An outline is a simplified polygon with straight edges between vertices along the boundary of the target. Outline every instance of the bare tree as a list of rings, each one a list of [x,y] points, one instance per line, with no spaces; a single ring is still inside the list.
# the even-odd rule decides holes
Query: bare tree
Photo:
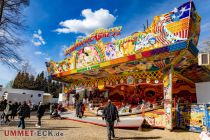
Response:
[[[202,52],[209,52],[210,54],[210,37],[208,38],[200,43],[202,44],[200,45],[199,45],[201,53]]]
[[[22,18],[23,18],[22,12],[24,7],[28,5],[29,4],[29,0],[0,0],[0,61],[12,68],[17,69],[18,69],[18,65],[22,60],[20,56],[18,55],[17,50],[20,46],[22,46],[24,42],[20,35],[19,36],[20,31],[24,29],[23,22]]]

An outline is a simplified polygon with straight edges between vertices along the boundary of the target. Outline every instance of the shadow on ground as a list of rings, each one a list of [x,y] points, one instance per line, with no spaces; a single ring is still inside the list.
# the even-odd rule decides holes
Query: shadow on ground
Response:
[[[41,130],[66,130],[79,128],[81,127],[67,127],[63,126],[65,127],[59,126],[61,127],[55,126],[48,126],[47,123],[46,125],[44,120],[43,123],[43,124],[41,128],[34,127],[36,126],[34,125],[38,122],[37,121],[31,120],[25,120],[25,124],[26,128],[25,129]],[[18,121],[16,120],[17,121],[13,121],[8,125],[4,124],[0,125],[0,126],[5,127],[10,127],[14,129],[13,127],[16,127],[18,130],[17,124],[18,126]],[[0,130],[0,131],[4,131],[2,130],[4,129]]]
[[[32,127],[28,127],[25,129],[29,129],[32,130],[30,129],[37,130],[66,130],[79,128],[81,127],[50,127],[44,128],[46,127],[40,128]]]
[[[153,137],[120,137],[113,139],[116,140],[127,140],[125,139],[134,140],[139,140],[152,139],[158,139],[163,138],[159,136],[155,136]]]
[[[191,133],[193,132],[188,130],[177,128],[174,129],[170,132],[183,133]],[[199,132],[195,132],[193,133],[197,133]]]

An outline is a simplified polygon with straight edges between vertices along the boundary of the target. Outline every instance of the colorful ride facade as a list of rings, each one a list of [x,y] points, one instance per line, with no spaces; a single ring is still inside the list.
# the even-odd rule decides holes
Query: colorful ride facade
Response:
[[[65,50],[66,59],[60,62],[49,61],[46,64],[49,75],[52,79],[66,83],[63,91],[66,93],[79,87],[92,88],[98,88],[100,91],[106,88],[113,89],[118,87],[122,91],[131,87],[139,88],[139,96],[147,98],[152,102],[154,98],[163,98],[163,105],[164,107],[161,125],[162,126],[167,129],[172,129],[174,125],[173,108],[174,103],[180,96],[191,103],[196,103],[196,98],[195,83],[197,82],[210,81],[210,74],[209,76],[210,68],[198,66],[197,57],[199,51],[196,47],[198,43],[200,31],[200,24],[201,18],[197,12],[193,2],[188,2],[165,14],[155,16],[153,21],[149,27],[143,32],[136,32],[122,39],[113,39],[113,41],[104,43],[101,38],[113,38],[120,35],[122,27],[118,27],[107,29],[99,29],[86,37],[76,40],[76,43],[69,48]],[[133,96],[135,91],[130,90],[126,91],[127,96]],[[149,90],[156,94],[147,96]]]

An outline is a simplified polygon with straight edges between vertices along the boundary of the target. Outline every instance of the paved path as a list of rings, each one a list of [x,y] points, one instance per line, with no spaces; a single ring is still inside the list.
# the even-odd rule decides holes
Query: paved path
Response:
[[[16,123],[17,125],[17,120],[13,121],[11,125],[12,126],[5,126],[7,125],[0,126],[0,140],[106,140],[106,128],[104,127],[99,126],[86,123],[82,123],[69,120],[50,120],[48,115],[43,118],[43,127],[41,128],[36,128],[35,125],[36,121],[37,123],[37,118],[34,116],[32,116],[31,119],[26,119],[26,131],[33,131],[34,133],[41,132],[39,133],[44,132],[49,130],[53,132],[53,134],[56,133],[63,133],[63,136],[39,136],[35,135],[31,136],[18,136],[14,137],[10,136],[5,136],[5,133],[12,131],[17,131],[22,130],[17,128]],[[115,129],[116,135],[118,140],[143,140],[147,139],[168,140],[198,140],[198,138],[199,134],[197,133],[188,132],[176,130],[172,132],[165,131],[161,129],[143,129],[143,131],[134,130],[128,129]]]
[[[143,117],[133,117],[123,116],[125,117],[120,117],[120,122],[116,122],[115,124],[115,128],[139,128],[143,122]],[[75,112],[67,112],[69,113],[65,113],[61,116],[70,120],[74,120],[75,121],[88,123],[97,125],[102,126],[106,126],[105,121],[101,119],[103,118],[101,117],[92,117],[86,116],[82,118],[75,117]]]

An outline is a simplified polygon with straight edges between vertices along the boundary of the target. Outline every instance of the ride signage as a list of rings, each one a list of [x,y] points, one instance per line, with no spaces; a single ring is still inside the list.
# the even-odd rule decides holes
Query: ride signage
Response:
[[[66,49],[64,53],[65,55],[65,56],[70,54],[72,52],[81,48],[80,46],[82,46],[95,40],[95,41],[99,41],[101,38],[119,36],[122,28],[122,26],[118,26],[120,27],[116,27],[108,29],[102,29],[104,28],[98,29],[89,35],[83,38],[79,39],[77,39],[75,44],[73,44],[70,48]]]

